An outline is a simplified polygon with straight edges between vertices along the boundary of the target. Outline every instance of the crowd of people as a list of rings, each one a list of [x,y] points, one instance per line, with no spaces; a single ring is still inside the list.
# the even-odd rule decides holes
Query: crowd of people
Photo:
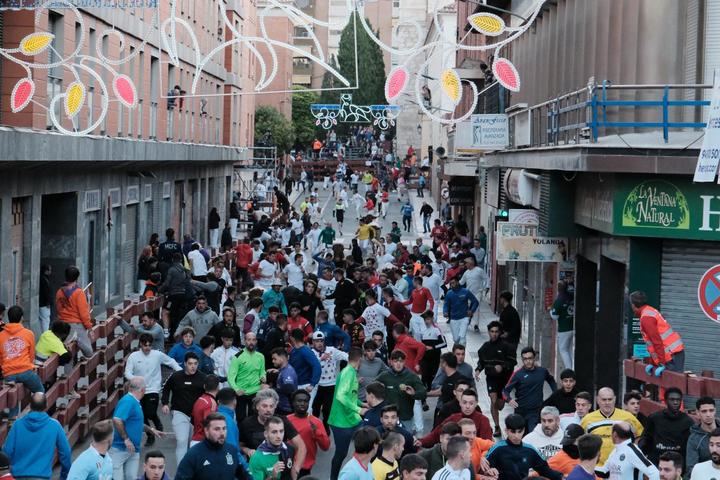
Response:
[[[500,293],[501,317],[484,326],[478,315],[488,289],[485,233],[481,230],[472,235],[462,217],[449,224],[434,218],[427,245],[419,234],[410,240],[393,221],[391,231],[382,235],[381,206],[357,210],[359,225],[350,246],[337,243],[332,221],[321,231],[317,190],[301,176],[296,187],[310,190],[297,209],[275,185],[277,209],[269,214],[256,213],[247,236],[215,258],[190,237],[179,243],[172,228],[162,243],[155,234],[142,254],[144,296],[164,295],[165,306],[121,327],[138,335],[138,349],[125,360],[126,391],[109,419],[90,425],[91,446],[72,462],[67,437],[60,424],[46,413],[45,387],[35,372],[35,363],[58,353],[61,365],[74,365],[66,344],[77,341],[81,356],[90,357],[93,349],[88,333],[94,324],[76,266],[65,269],[65,283],[54,296],[56,317],[36,342],[31,331],[23,327],[23,311],[17,305],[1,311],[7,322],[0,334],[0,362],[5,380],[23,383],[31,392],[30,413],[20,417],[12,410],[13,423],[0,455],[0,478],[51,478],[56,457],[62,479],[135,479],[142,467],[141,479],[167,480],[167,458],[153,446],[160,438],[175,443],[176,479],[310,480],[318,472],[318,453],[335,447],[329,467],[330,480],[520,480],[532,475],[552,480],[616,479],[705,480],[720,477],[720,430],[712,397],[697,400],[698,422],[683,411],[682,392],[671,388],[664,391],[665,409],[644,418],[639,412],[641,394],[630,391],[619,409],[614,390],[602,387],[595,397],[577,386],[590,383],[568,368],[560,374],[560,387],[549,370],[540,365],[534,348],[521,346],[521,323],[510,292]],[[335,220],[342,228],[342,203],[362,189],[366,200],[399,190],[380,170],[354,173],[342,161],[332,181]],[[487,335],[473,366],[466,351],[469,328]],[[478,405],[487,392],[491,412],[483,412]],[[501,421],[501,413],[507,404],[514,410]],[[452,339],[445,339],[443,322],[448,324]],[[545,398],[545,384],[554,392]],[[639,309],[645,297],[635,297]],[[171,426],[162,422],[170,414]]]

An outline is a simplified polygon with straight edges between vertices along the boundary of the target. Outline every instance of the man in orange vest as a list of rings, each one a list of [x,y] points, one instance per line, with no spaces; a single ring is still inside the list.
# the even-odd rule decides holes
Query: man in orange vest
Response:
[[[680,336],[664,318],[658,310],[648,305],[645,292],[640,291],[630,293],[630,299],[633,311],[640,319],[640,327],[641,335],[646,343],[652,366],[657,367],[655,373],[658,377],[664,369],[677,372],[683,372],[685,359],[684,352],[684,345]]]

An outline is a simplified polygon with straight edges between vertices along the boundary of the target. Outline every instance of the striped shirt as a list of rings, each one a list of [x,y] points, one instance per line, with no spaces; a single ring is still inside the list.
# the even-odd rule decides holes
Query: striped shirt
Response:
[[[471,480],[470,470],[467,468],[460,470],[455,470],[451,468],[447,463],[444,467],[439,470],[433,475],[432,480]]]

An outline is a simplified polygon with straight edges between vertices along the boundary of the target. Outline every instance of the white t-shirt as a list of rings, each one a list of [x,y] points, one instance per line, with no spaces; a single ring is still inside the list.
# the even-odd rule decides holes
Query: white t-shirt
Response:
[[[435,302],[438,302],[441,294],[441,287],[442,281],[439,276],[435,272],[429,276],[423,276],[423,284],[422,286],[427,288],[430,292]]]
[[[298,290],[303,290],[304,272],[303,267],[298,265],[294,263],[289,263],[284,267],[283,272],[287,277],[287,281],[288,285],[300,289]]]
[[[260,277],[258,283],[260,287],[266,288],[270,288],[275,278],[276,271],[277,269],[275,264],[267,261],[268,260],[262,260],[259,264],[258,272]]]
[[[483,291],[487,286],[487,274],[480,268],[476,266],[472,269],[469,269],[465,271],[460,280],[460,285],[465,285],[470,292],[477,297],[479,293]]]
[[[386,336],[387,332],[384,320],[391,314],[387,308],[377,303],[365,308],[361,316],[362,316],[365,321],[365,334],[368,338],[372,336],[372,332],[379,330],[383,332]]]
[[[301,235],[303,232],[303,222],[298,219],[293,219],[289,222],[291,223],[291,228],[295,233],[297,235]]]
[[[697,464],[693,467],[692,474],[690,480],[720,480],[720,469],[714,467],[711,460]]]
[[[193,276],[204,276],[208,273],[207,263],[205,259],[199,250],[193,250],[188,253],[188,259],[191,265],[191,271]]]
[[[322,296],[326,297],[333,294],[337,285],[337,281],[333,278],[329,280],[322,278],[318,278],[318,287],[319,291]],[[323,304],[326,309],[331,308],[334,304],[334,299],[327,299],[323,300]]]
[[[448,465],[446,465],[435,473],[432,478],[432,480],[471,480],[470,469],[466,468],[458,471],[454,470]]]

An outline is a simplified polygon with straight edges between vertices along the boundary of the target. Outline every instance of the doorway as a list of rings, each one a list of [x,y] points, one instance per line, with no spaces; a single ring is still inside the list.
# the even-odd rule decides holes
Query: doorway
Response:
[[[77,212],[78,196],[76,192],[57,194],[43,195],[41,211],[41,264],[49,264],[52,268],[51,285],[56,286],[61,285],[64,281],[64,271],[67,266],[76,264],[77,255]]]

